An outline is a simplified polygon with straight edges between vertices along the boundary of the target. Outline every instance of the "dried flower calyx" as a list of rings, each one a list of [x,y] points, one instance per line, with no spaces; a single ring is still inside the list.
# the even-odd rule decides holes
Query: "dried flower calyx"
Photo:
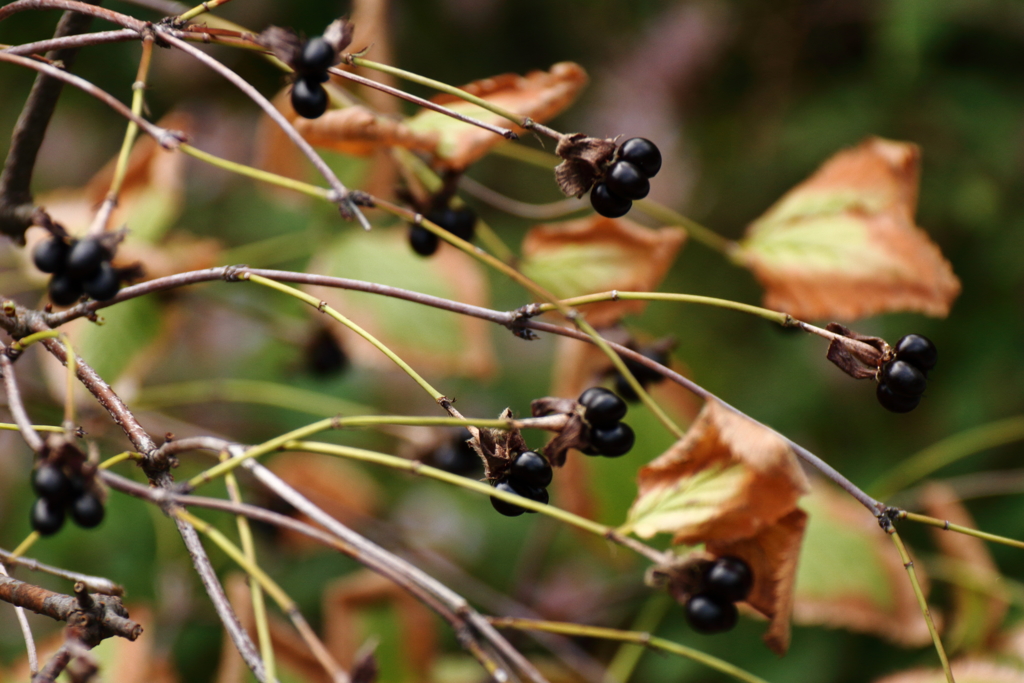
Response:
[[[296,112],[304,118],[316,119],[326,111],[329,101],[328,95],[321,84],[329,79],[328,69],[341,61],[341,53],[352,43],[353,25],[345,19],[337,19],[329,25],[323,35],[306,40],[291,30],[278,27],[269,27],[259,37],[260,43],[272,51],[274,55],[294,70],[295,78],[291,93],[291,103]]]

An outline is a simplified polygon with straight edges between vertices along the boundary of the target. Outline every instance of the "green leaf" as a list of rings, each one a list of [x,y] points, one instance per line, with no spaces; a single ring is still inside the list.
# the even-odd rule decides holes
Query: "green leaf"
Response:
[[[709,467],[691,476],[679,479],[673,486],[656,488],[639,497],[630,512],[626,527],[642,538],[649,538],[658,533],[677,533],[682,529],[701,524],[718,513],[723,503],[737,496],[741,489],[745,478],[745,472],[742,464],[726,467]]]

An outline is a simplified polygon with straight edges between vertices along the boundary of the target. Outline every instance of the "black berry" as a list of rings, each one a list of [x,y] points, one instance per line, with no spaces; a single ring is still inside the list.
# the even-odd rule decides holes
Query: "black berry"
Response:
[[[920,403],[920,396],[906,396],[894,393],[886,384],[880,383],[877,388],[876,392],[876,396],[880,404],[889,411],[897,413],[905,413],[914,409]]]
[[[65,521],[64,505],[45,498],[38,498],[31,509],[30,521],[32,528],[36,531],[45,536],[51,535],[59,531]]]
[[[457,209],[445,207],[447,208],[436,209],[427,215],[427,219],[450,232],[454,235],[466,241],[472,241],[474,234],[477,217],[473,210],[465,206]]]
[[[547,489],[542,487],[531,486],[511,478],[510,482],[514,491],[520,495],[531,500],[544,504],[548,504],[549,500],[549,495]],[[537,510],[526,509],[526,513],[535,513]]]
[[[625,402],[614,393],[601,387],[591,387],[584,391],[578,399],[579,403],[585,407],[584,418],[592,425],[610,425],[616,423],[626,415],[628,408]]]
[[[53,303],[59,306],[68,306],[75,303],[84,293],[81,282],[78,279],[67,272],[62,272],[53,275],[48,286],[49,297]]]
[[[87,491],[75,498],[70,507],[70,513],[73,520],[77,525],[83,528],[92,528],[98,526],[103,520],[105,513],[103,505],[99,498],[93,493]]]
[[[749,565],[741,559],[735,557],[727,556],[716,559],[704,572],[704,590],[707,594],[727,602],[737,602],[745,599],[749,594],[753,584],[753,574]]]
[[[71,275],[81,278],[88,278],[94,275],[100,268],[103,263],[111,258],[111,252],[96,238],[85,238],[74,243],[70,250],[67,261],[67,270]]]
[[[627,424],[619,422],[606,426],[592,426],[590,434],[590,444],[597,453],[609,457],[618,457],[627,453],[633,446],[635,442],[635,435],[632,429]]]
[[[319,117],[326,111],[328,103],[327,93],[317,80],[302,75],[293,85],[291,95],[291,102],[294,109],[300,116],[309,119],[315,119]]]
[[[660,373],[631,359],[623,359],[630,372],[645,389],[650,384],[664,380],[664,376]],[[615,382],[615,392],[628,402],[637,402],[639,397],[625,378],[621,374],[617,374]],[[669,356],[667,351],[648,348],[640,350],[641,355],[662,365],[668,366],[669,362]]]
[[[512,517],[522,515],[526,510],[519,506],[494,497],[490,498],[493,508],[503,515]],[[509,481],[505,480],[497,483],[494,487],[497,490],[509,493],[519,494],[512,486]]]
[[[895,360],[887,363],[883,366],[881,374],[881,383],[887,386],[893,393],[909,397],[918,397],[924,393],[927,385],[927,381],[922,371],[906,361],[900,360]]]
[[[609,190],[613,195],[617,195],[630,200],[638,200],[646,197],[650,189],[650,184],[648,179],[637,166],[627,161],[618,161],[613,164],[607,174],[605,182]]]
[[[334,49],[323,37],[316,37],[308,41],[303,47],[298,66],[303,73],[319,73],[324,72],[333,64],[335,57]]]
[[[439,245],[439,237],[422,226],[415,225],[411,225],[409,232],[409,242],[413,250],[418,254],[422,256],[429,256],[436,252]]]
[[[720,633],[730,630],[736,625],[738,618],[738,611],[734,603],[723,601],[709,595],[699,594],[691,597],[684,606],[687,620],[693,629],[699,633],[708,634]]]
[[[429,458],[429,463],[437,468],[454,474],[469,475],[480,470],[482,465],[480,456],[471,448],[467,442],[471,435],[468,429],[462,428],[451,439],[435,449]]]
[[[106,301],[115,297],[120,289],[120,281],[117,273],[111,265],[109,261],[103,261],[100,265],[99,270],[90,277],[83,281],[82,286],[85,293],[89,296],[98,301]]]
[[[348,358],[343,349],[330,331],[321,327],[314,333],[305,346],[305,368],[310,374],[320,377],[326,377],[335,376],[343,372],[348,366]]]
[[[51,237],[38,243],[33,252],[33,262],[39,270],[45,273],[54,273],[62,271],[66,268],[70,248],[61,238]]]
[[[71,481],[60,467],[50,464],[44,464],[33,471],[31,481],[33,489],[41,498],[45,498],[62,506],[71,491]]]
[[[618,158],[629,162],[637,166],[648,178],[653,177],[659,172],[662,164],[662,157],[660,151],[654,143],[644,138],[632,138],[622,143],[619,149]]]
[[[909,334],[897,341],[895,348],[895,355],[898,360],[905,361],[915,366],[925,374],[934,368],[937,362],[937,350],[934,344],[927,338],[921,335]]]
[[[524,451],[514,460],[508,475],[514,480],[514,484],[521,482],[534,487],[543,488],[549,485],[553,476],[552,467],[544,456],[534,451]]]
[[[632,205],[631,201],[620,196],[613,194],[605,183],[601,182],[596,184],[591,191],[590,198],[592,206],[600,215],[611,218],[616,218],[625,215],[630,209]]]

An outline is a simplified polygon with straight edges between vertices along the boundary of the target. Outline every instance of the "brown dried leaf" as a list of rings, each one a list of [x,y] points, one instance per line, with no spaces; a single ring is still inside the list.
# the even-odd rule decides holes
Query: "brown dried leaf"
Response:
[[[851,319],[888,311],[917,311],[940,317],[946,316],[961,287],[948,262],[934,243],[914,222],[919,176],[919,151],[916,145],[870,137],[858,146],[837,153],[810,178],[791,190],[749,227],[738,256],[766,288],[765,306],[807,319],[834,318]]]
[[[671,266],[686,237],[685,230],[670,227],[657,229],[647,228],[625,219],[609,219],[597,215],[583,219],[533,226],[522,243],[522,271],[553,293],[564,298],[611,290],[636,291],[651,291],[657,287]],[[599,327],[612,324],[628,313],[638,313],[644,309],[646,301],[609,301],[586,306],[585,313],[588,321]]]
[[[726,556],[739,557],[748,563],[754,574],[754,584],[746,602],[770,620],[769,629],[762,638],[774,653],[781,655],[786,653],[790,640],[790,620],[793,604],[793,591],[804,530],[807,522],[807,514],[798,508],[770,525],[762,528],[755,536],[732,541],[709,540],[706,545],[707,552],[719,557]]]
[[[430,132],[420,133],[415,131],[400,120],[380,115],[363,106],[355,105],[340,109],[331,109],[320,117],[312,120],[298,117],[291,108],[289,97],[286,113],[296,128],[308,142],[314,146],[354,156],[369,156],[381,146],[397,146],[433,154],[439,142],[439,134]]]
[[[659,532],[673,534],[673,542],[678,544],[719,543],[748,539],[793,512],[799,497],[810,490],[808,482],[789,445],[772,431],[724,407],[718,401],[709,400],[685,436],[666,452],[641,469],[638,478],[639,493],[630,511],[628,525],[641,537],[649,538]]]
[[[949,624],[943,636],[948,648],[979,649],[989,645],[1002,623],[1009,607],[1000,573],[985,543],[974,537],[932,528],[933,535],[940,550],[955,562],[954,571],[965,579],[966,585],[959,583],[952,585],[953,602]],[[977,525],[950,486],[933,481],[925,487],[919,501],[928,515],[960,525],[973,528]],[[971,585],[980,587],[975,590]]]
[[[481,80],[462,86],[462,90],[539,123],[547,121],[569,107],[589,80],[583,67],[570,61],[553,64],[549,71],[533,71],[524,76],[516,74],[504,74]],[[452,170],[462,170],[483,156],[494,146],[503,142],[503,138],[479,127],[465,124],[441,113],[424,110],[408,121],[410,127],[423,134],[432,132],[441,134],[437,152],[437,164]],[[433,98],[434,102],[488,123],[511,128],[521,134],[523,130],[506,119],[451,95],[442,94]]]
[[[811,495],[803,499],[802,506],[810,517],[803,543],[795,592],[794,622],[805,625],[821,625],[877,635],[904,647],[920,647],[930,642],[930,636],[902,562],[890,539],[879,527],[877,521],[847,494],[824,480],[816,480]],[[918,577],[927,585],[923,567],[917,564]]]

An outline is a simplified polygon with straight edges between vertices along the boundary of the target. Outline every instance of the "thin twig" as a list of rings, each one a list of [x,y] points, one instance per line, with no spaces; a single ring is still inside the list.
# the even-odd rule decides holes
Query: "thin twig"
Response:
[[[107,595],[122,596],[125,591],[122,587],[105,578],[87,575],[42,563],[34,559],[15,556],[10,552],[0,548],[0,558],[4,563],[21,566],[33,571],[37,571],[45,573],[78,583],[82,583],[90,591]]]
[[[59,325],[105,307],[134,297],[196,283],[220,280],[236,280],[241,273],[248,272],[271,279],[304,284],[314,284],[366,292],[402,299],[490,321],[514,329],[521,328],[568,337],[589,343],[594,343],[590,337],[575,329],[534,320],[523,320],[514,312],[501,312],[388,286],[350,279],[263,269],[249,269],[239,265],[183,273],[158,279],[123,289],[113,300],[106,302],[88,302],[45,318],[51,325]],[[885,512],[886,506],[866,493],[823,460],[784,435],[770,428],[722,400],[690,379],[625,346],[609,342],[609,346],[620,356],[656,372],[705,400],[717,400],[728,410],[769,430],[787,443],[799,457],[844,489],[877,517]]]
[[[888,522],[883,528],[891,537],[896,546],[907,572],[920,608],[926,623],[946,677],[947,683],[955,683],[952,671],[945,651],[932,617],[931,612],[917,576],[913,561],[907,549],[892,523]]]
[[[22,11],[44,9],[60,9],[101,19],[141,33],[147,28],[147,23],[125,14],[76,0],[16,0],[0,8],[0,22],[14,14]]]
[[[96,45],[125,42],[139,40],[140,36],[137,31],[130,29],[120,29],[111,31],[95,32],[49,39],[11,46],[0,51],[3,53],[23,56],[36,55],[52,50],[69,49],[77,49]],[[64,63],[66,69],[68,64]]]
[[[21,398],[20,390],[15,377],[13,364],[4,347],[0,343],[0,373],[3,377],[4,386],[8,402],[8,407],[14,421],[18,426],[23,438],[29,447],[37,454],[42,453],[45,447],[44,441],[36,432],[28,416]]]
[[[349,192],[332,170],[313,148],[271,102],[243,78],[229,68],[207,54],[186,42],[171,35],[165,31],[160,31],[162,39],[204,64],[221,75],[238,88],[258,105],[284,132],[299,149],[305,155],[333,189],[336,195],[333,199],[337,202],[343,216],[347,218],[355,217],[365,229],[369,230],[371,226],[360,209],[352,201]]]
[[[510,140],[518,140],[518,135],[510,129],[494,125],[455,111],[451,109],[403,91],[345,70],[337,68],[331,68],[327,70],[333,74],[354,82],[386,93],[393,96],[413,103],[419,106],[445,115],[464,123],[476,126]]]
[[[142,626],[129,619],[118,597],[98,594],[90,596],[85,605],[78,594],[86,590],[83,586],[80,592],[76,586],[76,595],[64,595],[6,576],[0,576],[0,600],[4,601],[58,621],[65,621],[88,637],[88,642],[93,645],[105,638],[115,635],[134,641],[142,632]]]
[[[34,676],[39,671],[39,665],[38,654],[31,628],[24,610],[23,606],[16,606],[15,609],[17,619],[25,641],[30,674]],[[10,576],[4,564],[0,562],[0,576],[6,577]]]
[[[575,198],[570,198],[543,204],[533,204],[516,200],[498,192],[467,176],[462,176],[459,180],[459,187],[470,195],[508,214],[534,220],[550,220],[583,210],[592,209],[587,203]]]
[[[20,243],[24,243],[24,233],[33,222],[35,208],[31,191],[31,184],[36,158],[63,87],[63,82],[41,74],[36,79],[13,130],[11,142],[0,178],[0,231]],[[58,39],[86,32],[91,22],[91,16],[66,11],[58,23],[53,38]],[[58,61],[70,70],[78,50],[72,47],[50,52],[45,56],[52,61]]]
[[[122,116],[135,123],[162,146],[167,149],[173,149],[178,143],[184,139],[182,134],[162,128],[136,115],[128,107],[108,93],[86,80],[45,63],[0,51],[0,61],[7,62],[35,70],[76,87],[106,104]]]
[[[949,522],[948,521],[902,510],[898,512],[898,518],[905,519],[935,527],[947,531],[951,531],[971,536],[987,541],[1020,549],[1024,549],[1024,541],[1014,539],[985,532]]]

